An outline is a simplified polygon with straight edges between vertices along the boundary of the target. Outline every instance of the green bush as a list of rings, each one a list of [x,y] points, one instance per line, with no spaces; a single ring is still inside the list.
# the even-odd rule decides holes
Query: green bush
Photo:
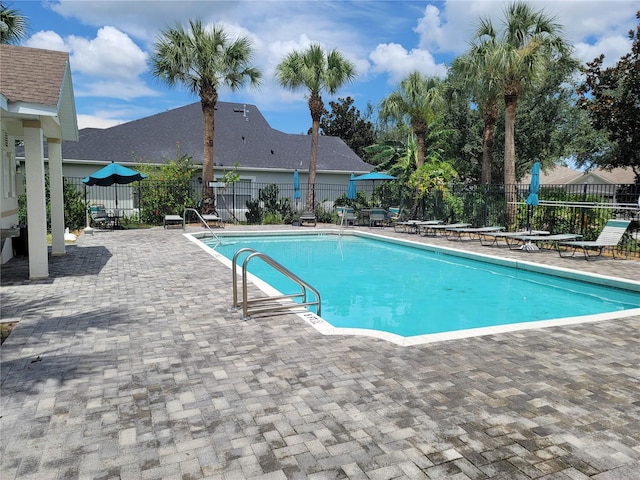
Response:
[[[71,231],[80,229],[84,227],[86,222],[85,204],[82,193],[71,183],[65,180],[63,184],[63,203],[65,224]],[[27,197],[25,192],[18,197],[18,223],[22,225],[27,225]],[[51,213],[50,198],[50,183],[49,174],[45,173],[45,191],[47,224],[47,231],[51,233],[50,211]]]
[[[159,167],[146,164],[138,166],[141,172],[147,174],[147,178],[140,183],[141,198],[140,203],[140,218],[143,223],[159,225],[163,223],[165,214],[182,214],[185,208],[195,208],[197,203],[196,196],[191,181],[194,170],[194,165],[190,156],[179,154],[179,144],[176,150],[176,158]]]

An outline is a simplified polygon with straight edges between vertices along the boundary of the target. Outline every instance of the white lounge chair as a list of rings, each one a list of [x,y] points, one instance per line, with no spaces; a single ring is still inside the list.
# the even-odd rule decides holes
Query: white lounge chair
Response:
[[[615,249],[619,243],[631,222],[628,220],[618,220],[612,219],[607,221],[603,229],[596,240],[592,241],[565,241],[559,242],[558,247],[568,247],[566,251],[571,250],[571,255],[563,255],[563,250],[558,248],[558,252],[561,257],[574,256],[577,250],[582,250],[585,259],[587,260],[592,257],[589,254],[589,250],[597,250],[597,257],[601,256],[604,248],[611,248],[613,252],[613,256],[615,259]]]
[[[519,237],[528,236],[532,236],[541,237],[550,235],[550,231],[534,230],[526,230],[524,231],[509,232],[499,231],[487,231],[479,233],[480,241],[483,246],[499,246],[499,240],[504,240],[506,246],[511,246],[512,242],[509,241],[515,237],[516,241]]]
[[[546,245],[550,245],[553,248],[558,249],[559,242],[574,240],[581,238],[582,235],[577,234],[531,235],[525,234],[527,235],[517,235],[506,237],[506,242],[510,249],[518,249],[531,252],[539,250]]]
[[[469,240],[479,240],[481,239],[480,235],[484,233],[493,232],[498,232],[504,230],[504,227],[500,226],[489,226],[485,227],[454,227],[446,228],[445,231],[446,238],[450,240],[458,240],[462,241],[465,235],[469,237]]]
[[[471,223],[464,223],[442,224],[431,224],[421,223],[418,227],[420,235],[427,236],[435,236],[439,232],[443,232],[448,229],[455,228],[464,228],[471,227]]]

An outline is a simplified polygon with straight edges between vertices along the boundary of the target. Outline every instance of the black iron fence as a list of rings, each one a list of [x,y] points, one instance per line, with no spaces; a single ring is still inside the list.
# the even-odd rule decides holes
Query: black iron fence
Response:
[[[639,237],[640,223],[640,185],[631,184],[615,185],[606,184],[542,185],[539,192],[540,205],[529,207],[525,202],[529,192],[529,184],[509,185],[480,185],[452,184],[442,191],[434,190],[422,197],[420,210],[424,219],[438,219],[447,222],[463,221],[478,226],[500,225],[520,229],[528,228],[556,233],[578,233],[588,240],[595,239],[609,218],[623,218],[632,220],[623,247],[640,257]],[[201,185],[196,180],[187,186],[147,180],[127,185],[85,187],[80,178],[65,178],[66,184],[74,186],[85,195],[86,203],[91,205],[102,204],[109,210],[118,210],[118,215],[125,220],[161,224],[165,214],[181,213],[186,206],[198,208],[201,198]],[[299,192],[295,191],[292,183],[278,184],[240,181],[222,188],[215,189],[218,214],[226,221],[260,223],[290,222],[296,214],[309,209],[306,205],[307,185],[301,184]],[[336,206],[349,205],[358,210],[372,206],[401,207],[401,218],[409,218],[414,210],[414,192],[394,182],[360,182],[356,199],[346,199],[346,185],[328,184],[315,184],[314,210],[321,221],[328,222],[337,221]]]

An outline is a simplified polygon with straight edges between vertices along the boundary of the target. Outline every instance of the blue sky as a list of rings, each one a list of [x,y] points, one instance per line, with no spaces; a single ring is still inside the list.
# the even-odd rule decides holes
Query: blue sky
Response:
[[[168,88],[148,74],[148,59],[160,30],[197,18],[206,24],[221,24],[231,36],[244,35],[252,40],[255,48],[254,63],[263,73],[263,85],[258,89],[246,88],[236,92],[221,89],[219,100],[256,105],[273,128],[289,133],[306,133],[311,123],[304,91],[290,92],[279,87],[274,80],[276,66],[288,52],[318,42],[328,49],[337,48],[356,65],[357,78],[338,92],[335,98],[323,97],[326,106],[331,99],[351,96],[363,113],[368,103],[376,107],[411,70],[418,70],[429,75],[445,76],[447,67],[455,57],[465,51],[479,19],[486,16],[499,25],[507,1],[498,0],[398,1],[369,0],[347,1],[300,0],[296,1],[167,1],[85,0],[7,1],[8,5],[28,18],[29,35],[22,46],[69,51],[79,127],[108,127],[199,101],[197,97],[182,88]],[[605,65],[611,65],[631,49],[627,33],[636,26],[637,1],[627,0],[531,1],[532,6],[555,16],[574,48],[574,55],[584,62],[605,53]]]

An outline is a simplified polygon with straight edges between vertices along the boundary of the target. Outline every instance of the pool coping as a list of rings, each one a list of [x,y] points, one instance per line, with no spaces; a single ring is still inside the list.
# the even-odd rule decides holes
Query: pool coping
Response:
[[[346,335],[371,337],[387,341],[400,346],[409,346],[510,332],[596,322],[640,315],[640,308],[595,314],[477,328],[405,337],[388,332],[366,329],[335,327],[326,320],[303,307],[289,309],[322,335]],[[543,265],[528,261],[511,259],[435,245],[416,242],[409,239],[400,239],[358,230],[317,229],[312,231],[290,231],[276,230],[244,231],[240,234],[245,237],[270,235],[289,236],[311,235],[358,236],[403,245],[407,245],[429,251],[514,268],[521,270],[554,275],[563,278],[581,281],[598,285],[628,290],[640,293],[640,281],[636,281],[592,273],[582,272],[557,266]],[[205,231],[182,234],[231,270],[231,261],[199,240],[212,236]],[[280,292],[256,276],[248,273],[247,279],[268,296],[278,296]],[[241,232],[235,231],[216,233],[218,238],[235,237]]]

